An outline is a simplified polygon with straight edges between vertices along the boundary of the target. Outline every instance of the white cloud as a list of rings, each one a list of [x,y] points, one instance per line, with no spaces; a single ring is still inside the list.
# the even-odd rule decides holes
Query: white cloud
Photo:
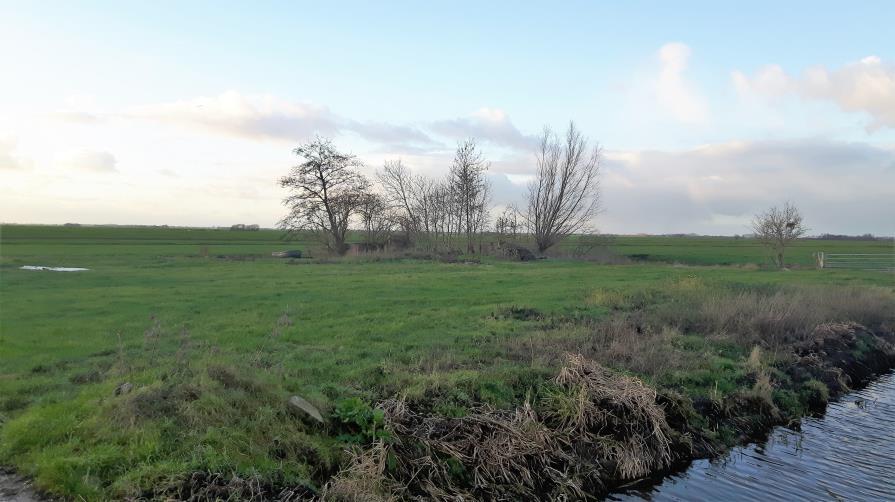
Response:
[[[677,120],[687,123],[703,123],[709,118],[709,110],[707,102],[694,87],[691,83],[686,80],[684,74],[689,62],[691,51],[689,47],[682,43],[675,42],[663,45],[658,52],[661,67],[655,86],[656,97],[660,106],[672,115]]]
[[[30,169],[32,164],[31,160],[19,154],[16,149],[16,142],[11,139],[0,137],[0,170],[17,170]]]
[[[76,124],[94,124],[103,122],[104,117],[98,114],[94,113],[79,111],[61,110],[49,114],[50,117],[58,121]]]
[[[496,145],[522,150],[531,150],[537,144],[537,140],[534,136],[526,135],[519,131],[504,111],[496,108],[483,107],[466,117],[432,122],[430,128],[437,133],[458,140],[471,137],[490,142]]]
[[[315,134],[332,134],[339,129],[339,119],[325,107],[311,104],[290,102],[270,95],[248,96],[232,90],[213,97],[202,97],[174,102],[133,107],[126,111],[124,115],[131,118],[147,119],[241,137],[256,139],[276,139],[297,140],[306,138]]]
[[[199,97],[170,102],[133,106],[118,112],[101,112],[80,108],[76,111],[65,110],[52,113],[48,116],[58,122],[73,124],[107,124],[111,120],[120,120],[155,123],[250,140],[300,142],[317,135],[329,136],[353,135],[376,146],[379,151],[395,153],[420,154],[451,151],[451,147],[432,135],[453,141],[472,137],[501,147],[528,152],[538,143],[535,136],[523,134],[512,122],[506,112],[497,108],[484,107],[464,117],[429,122],[419,126],[353,119],[334,113],[324,105],[292,101],[271,95],[250,95],[231,90],[212,97]]]
[[[602,215],[600,226],[607,231],[623,233],[648,232],[694,232],[723,234],[744,233],[748,231],[745,225],[755,213],[769,206],[791,200],[802,208],[809,225],[815,232],[856,233],[892,233],[895,202],[891,192],[895,182],[895,150],[863,144],[816,140],[791,141],[731,142],[676,152],[658,151],[606,152],[603,179],[606,212]]]
[[[228,91],[213,97],[202,97],[174,102],[133,107],[122,113],[125,118],[151,120],[244,138],[259,140],[278,140],[295,142],[305,140],[315,135],[333,136],[343,133],[353,133],[368,141],[399,148],[429,148],[440,146],[423,132],[411,126],[394,125],[381,122],[363,122],[342,117],[330,111],[328,107],[310,103],[294,102],[270,95],[245,95],[235,91]]]
[[[895,65],[884,63],[879,57],[870,56],[837,69],[829,69],[820,66],[807,69],[799,76],[789,75],[778,65],[770,65],[761,69],[751,78],[738,71],[733,72],[732,77],[734,85],[740,94],[745,96],[754,95],[773,98],[789,94],[794,94],[806,99],[834,102],[845,112],[865,112],[872,118],[867,127],[869,132],[885,127],[895,128]]]
[[[779,97],[791,91],[792,83],[790,79],[779,65],[769,65],[760,69],[753,78],[749,79],[746,75],[739,71],[732,72],[732,77],[736,90],[742,95],[746,95],[750,93],[755,93],[770,97]]]
[[[62,167],[92,172],[101,173],[117,172],[116,166],[117,162],[115,157],[110,152],[100,151],[81,150],[64,155],[59,158],[57,162]]]
[[[444,147],[440,143],[432,139],[424,132],[414,127],[390,124],[383,122],[368,122],[348,121],[344,126],[345,130],[353,132],[368,141],[379,143],[390,149],[401,151],[424,152]]]

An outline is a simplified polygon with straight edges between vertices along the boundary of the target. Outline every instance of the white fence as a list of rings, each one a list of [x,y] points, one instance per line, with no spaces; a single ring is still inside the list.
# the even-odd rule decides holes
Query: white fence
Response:
[[[833,269],[850,269],[873,270],[895,272],[895,253],[883,254],[846,254],[838,253],[832,254],[821,252],[817,253],[818,268]]]

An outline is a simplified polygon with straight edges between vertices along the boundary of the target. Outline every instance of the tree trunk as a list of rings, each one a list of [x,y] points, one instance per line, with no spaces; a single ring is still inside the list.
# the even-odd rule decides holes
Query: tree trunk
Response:
[[[339,236],[337,231],[332,233],[334,249],[333,250],[337,255],[342,256],[347,252],[347,247],[345,244],[345,240],[344,235]]]

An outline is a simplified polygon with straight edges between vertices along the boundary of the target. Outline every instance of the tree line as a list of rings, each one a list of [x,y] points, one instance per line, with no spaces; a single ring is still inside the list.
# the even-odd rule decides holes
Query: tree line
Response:
[[[592,232],[593,220],[600,208],[600,148],[585,137],[572,122],[561,137],[548,128],[544,129],[533,159],[535,178],[529,183],[525,208],[509,207],[492,221],[491,187],[486,175],[490,165],[475,140],[471,138],[459,143],[446,176],[437,178],[415,174],[399,160],[386,161],[371,180],[359,171],[363,164],[356,156],[339,151],[330,139],[318,137],[292,150],[301,160],[278,183],[289,192],[283,202],[289,212],[278,225],[289,232],[310,231],[318,236],[330,252],[343,255],[347,250],[346,236],[352,225],[361,231],[365,244],[375,248],[397,240],[404,246],[416,246],[435,251],[446,250],[462,245],[467,253],[476,253],[485,232],[492,230],[504,236],[532,238],[540,254],[572,234]]]
[[[352,227],[360,231],[367,249],[379,249],[390,243],[405,247],[420,247],[437,252],[464,248],[467,253],[480,252],[483,233],[494,230],[502,239],[524,238],[533,242],[540,254],[574,234],[586,234],[594,231],[593,222],[600,209],[600,178],[601,150],[598,144],[592,144],[572,122],[561,136],[545,126],[532,159],[534,176],[528,185],[524,208],[509,206],[492,221],[491,187],[486,175],[490,165],[475,140],[471,138],[459,143],[446,176],[435,178],[413,173],[400,159],[386,161],[371,180],[360,172],[363,162],[355,156],[339,151],[330,139],[318,137],[292,150],[301,160],[278,183],[289,192],[283,203],[289,210],[278,226],[290,232],[310,231],[317,235],[330,252],[342,255],[349,249],[345,238]],[[807,232],[800,211],[788,202],[781,208],[773,207],[755,216],[751,226],[754,237],[772,252],[775,265],[785,267],[785,252],[789,245]]]

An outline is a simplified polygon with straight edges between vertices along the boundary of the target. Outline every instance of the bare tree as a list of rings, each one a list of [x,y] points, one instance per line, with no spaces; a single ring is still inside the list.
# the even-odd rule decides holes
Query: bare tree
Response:
[[[527,213],[525,218],[541,253],[571,234],[587,231],[600,208],[600,189],[599,176],[601,151],[598,145],[591,147],[571,121],[565,136],[561,139],[546,127],[541,137],[536,157],[537,165],[537,177],[529,184]]]
[[[377,246],[381,247],[387,240],[395,226],[395,215],[382,195],[375,193],[366,193],[361,197],[358,212],[362,225],[364,242],[369,245]]]
[[[785,265],[785,250],[790,243],[805,234],[809,229],[804,226],[802,216],[797,208],[787,201],[782,209],[775,206],[762,213],[755,216],[752,223],[752,230],[755,237],[773,252],[776,266],[782,269]]]
[[[449,240],[454,228],[452,223],[455,212],[453,208],[453,199],[449,180],[436,181],[426,178],[425,183],[421,185],[419,190],[422,195],[420,199],[421,214],[424,215],[425,229],[429,238],[429,245],[437,251],[441,244],[449,245]]]
[[[302,163],[292,167],[289,174],[279,180],[280,186],[289,190],[289,194],[283,201],[290,211],[280,222],[280,227],[291,232],[309,229],[317,232],[330,251],[342,255],[347,249],[345,238],[351,217],[357,211],[369,186],[367,179],[356,170],[363,165],[355,156],[339,152],[330,140],[318,137],[313,140],[294,149],[294,153],[303,159]]]
[[[490,187],[485,175],[489,165],[482,154],[477,148],[475,141],[471,138],[458,145],[450,172],[450,184],[457,234],[465,234],[467,245],[467,252],[474,252],[474,237],[483,230],[487,222],[488,210],[487,206],[490,200]]]
[[[421,177],[415,176],[404,166],[401,160],[395,161],[386,161],[381,171],[377,171],[376,176],[383,189],[386,201],[392,206],[399,208],[402,214],[400,222],[409,239],[413,239],[413,234],[419,231],[424,216],[417,214],[420,206],[419,200],[418,187],[423,181]]]
[[[508,237],[515,239],[521,226],[519,219],[519,213],[515,207],[511,206],[507,206],[504,211],[495,221],[495,230],[501,241]]]

